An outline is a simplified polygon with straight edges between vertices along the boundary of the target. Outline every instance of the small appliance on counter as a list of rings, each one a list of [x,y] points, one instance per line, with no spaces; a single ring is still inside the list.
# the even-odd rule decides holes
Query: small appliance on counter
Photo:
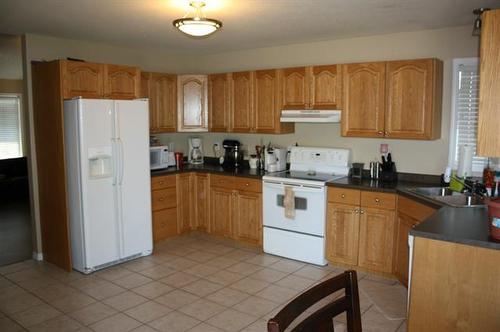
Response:
[[[287,154],[288,153],[287,149],[279,148],[271,148],[266,151],[265,164],[265,170],[269,172],[275,172],[282,171],[286,170],[286,166]]]
[[[203,164],[204,160],[204,158],[202,146],[202,139],[197,137],[192,137],[194,138],[189,138],[188,142],[189,146],[188,159],[188,163],[193,164]]]
[[[364,166],[364,163],[354,163],[352,164],[351,173],[351,177],[354,178],[362,179]]]
[[[173,150],[173,146],[171,143],[172,147],[172,151],[169,146],[150,146],[150,170],[156,170],[168,168],[170,166],[175,166],[176,164]]]
[[[225,168],[237,168],[241,166],[243,159],[243,152],[241,149],[241,145],[239,141],[235,140],[224,140],[222,144],[225,151],[223,164],[221,165]]]

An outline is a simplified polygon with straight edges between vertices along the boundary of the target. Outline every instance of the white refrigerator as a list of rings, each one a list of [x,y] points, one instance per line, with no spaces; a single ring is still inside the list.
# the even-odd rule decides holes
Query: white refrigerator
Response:
[[[70,232],[73,268],[83,273],[87,273],[134,258],[151,254],[152,250],[152,235],[150,181],[148,100],[77,99],[64,101],[65,144]]]

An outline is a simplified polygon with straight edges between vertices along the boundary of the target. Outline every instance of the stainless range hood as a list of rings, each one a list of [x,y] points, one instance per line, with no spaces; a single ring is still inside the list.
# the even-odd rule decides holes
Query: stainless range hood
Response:
[[[341,119],[341,110],[323,110],[319,111],[315,110],[282,110],[280,120],[282,122],[288,122],[311,123],[339,123]]]

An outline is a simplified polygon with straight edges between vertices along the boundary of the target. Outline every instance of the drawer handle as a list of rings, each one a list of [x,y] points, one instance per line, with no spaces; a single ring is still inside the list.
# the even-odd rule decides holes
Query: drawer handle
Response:
[[[345,198],[345,194],[341,194],[341,198]]]
[[[378,203],[380,202],[380,199],[379,198],[375,198],[375,202]]]
[[[164,197],[160,197],[159,200],[160,201],[164,201]]]
[[[249,186],[249,183],[246,183],[245,186]]]

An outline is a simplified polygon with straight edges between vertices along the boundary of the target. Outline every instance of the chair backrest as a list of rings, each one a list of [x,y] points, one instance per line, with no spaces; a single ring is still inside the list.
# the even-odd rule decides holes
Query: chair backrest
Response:
[[[268,321],[268,332],[282,332],[300,315],[307,309],[321,300],[339,290],[345,290],[345,295],[338,298],[326,304],[299,323],[291,331],[316,331],[320,332],[327,331],[334,331],[333,324],[333,318],[343,312],[347,313],[347,327],[349,332],[358,332],[362,331],[358,288],[356,271],[350,270],[325,281],[315,286],[301,294],[290,302],[273,318]]]

